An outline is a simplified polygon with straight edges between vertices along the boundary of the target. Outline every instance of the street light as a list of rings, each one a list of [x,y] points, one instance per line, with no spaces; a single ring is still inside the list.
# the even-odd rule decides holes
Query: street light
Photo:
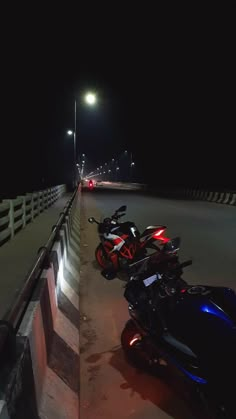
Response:
[[[77,175],[76,170],[76,149],[77,133],[76,128],[77,130],[76,124],[77,120],[76,116],[77,106],[77,101],[75,98],[74,103],[74,131],[70,130],[67,131],[67,134],[71,136],[73,133],[74,135],[74,168],[75,166],[74,180],[75,186],[76,184]],[[84,96],[84,103],[85,103],[90,106],[92,106],[96,104],[97,100],[96,94],[95,94],[91,92],[87,92]],[[82,158],[86,156],[83,153]]]
[[[115,174],[116,172],[115,179],[117,182],[118,180],[118,173],[121,173],[119,171],[120,169],[117,165],[116,170]]]
[[[74,131],[70,130],[67,131],[67,134],[70,136],[72,136],[73,134],[74,138],[73,144],[74,146],[74,181],[76,185],[77,172],[76,167],[76,130],[75,132],[76,128],[76,124],[75,126],[75,130]],[[75,108],[75,113],[76,111],[76,106]]]
[[[131,159],[130,172],[130,180],[132,183],[133,178],[132,180],[133,176],[132,169],[135,165],[135,161],[134,163]],[[132,159],[132,154],[131,157]]]
[[[94,93],[90,92],[86,93],[84,98],[86,103],[91,106],[95,105],[97,100],[96,95]]]

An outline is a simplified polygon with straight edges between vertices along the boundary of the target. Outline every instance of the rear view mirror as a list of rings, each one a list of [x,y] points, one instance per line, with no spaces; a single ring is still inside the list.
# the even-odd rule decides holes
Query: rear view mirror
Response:
[[[112,280],[116,278],[116,272],[111,270],[106,270],[106,269],[101,272],[101,273],[104,278],[108,280]]]
[[[90,223],[94,223],[95,221],[94,217],[90,217],[89,219],[88,217],[88,222]]]
[[[117,211],[118,212],[125,212],[127,208],[127,206],[125,205],[121,206]]]

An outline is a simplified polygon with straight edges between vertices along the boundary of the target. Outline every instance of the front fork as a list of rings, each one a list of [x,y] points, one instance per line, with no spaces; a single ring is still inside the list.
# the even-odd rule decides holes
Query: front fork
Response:
[[[166,363],[161,358],[157,348],[153,341],[148,332],[143,329],[139,324],[138,320],[136,317],[135,310],[132,305],[129,305],[129,313],[137,329],[137,334],[139,334],[141,339],[140,342],[140,349],[142,353],[142,357],[146,359],[146,362],[148,366],[153,368],[158,367],[158,369],[160,365],[165,365],[166,367]]]

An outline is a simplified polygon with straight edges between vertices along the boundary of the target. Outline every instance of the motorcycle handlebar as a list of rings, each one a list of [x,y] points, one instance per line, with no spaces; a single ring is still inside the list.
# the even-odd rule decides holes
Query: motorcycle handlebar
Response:
[[[181,263],[176,265],[177,266],[171,267],[169,269],[170,274],[171,272],[177,274],[179,273],[180,274],[182,273],[182,269],[188,266],[192,265],[192,260],[188,260],[186,261]]]
[[[117,214],[112,215],[112,217],[110,218],[117,220],[125,215],[125,213],[123,213],[119,215]]]
[[[188,260],[180,264],[180,267],[183,268],[184,268],[188,266],[192,265],[192,260]]]
[[[123,213],[119,215],[118,218],[120,218],[126,215],[127,214]]]

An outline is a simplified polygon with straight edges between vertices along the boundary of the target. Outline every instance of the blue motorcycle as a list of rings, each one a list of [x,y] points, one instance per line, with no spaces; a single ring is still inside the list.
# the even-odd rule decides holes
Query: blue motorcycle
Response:
[[[131,318],[127,323],[121,335],[121,343],[124,351],[129,360],[136,364],[157,371],[163,363],[171,366],[191,383],[201,397],[214,411],[215,418],[236,418],[236,409],[234,405],[236,368],[236,295],[233,290],[225,287],[217,287],[198,285],[188,285],[182,278],[183,268],[191,264],[191,260],[180,264],[177,255],[181,239],[175,238],[169,242],[163,247],[161,255],[151,255],[131,266],[130,279],[126,285],[124,295],[129,304],[129,313]],[[104,276],[108,279],[113,279],[115,274],[104,272]]]

